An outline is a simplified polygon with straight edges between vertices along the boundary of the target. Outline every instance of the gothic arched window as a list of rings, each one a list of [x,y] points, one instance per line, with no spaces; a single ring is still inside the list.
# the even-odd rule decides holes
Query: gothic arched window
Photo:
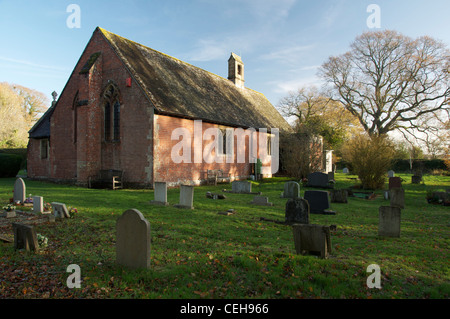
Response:
[[[111,82],[107,87],[103,93],[104,105],[104,141],[120,141],[120,104],[119,97],[120,93],[116,85]]]

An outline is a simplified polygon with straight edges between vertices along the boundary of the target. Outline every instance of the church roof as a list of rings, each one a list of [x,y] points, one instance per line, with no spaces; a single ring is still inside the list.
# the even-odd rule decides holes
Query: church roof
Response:
[[[229,80],[145,46],[117,35],[98,27],[95,31],[100,31],[126,66],[134,78],[139,84],[155,108],[155,113],[202,120],[220,124],[246,128],[277,128],[281,131],[291,130],[290,126],[264,95],[248,88],[237,88],[233,82]]]

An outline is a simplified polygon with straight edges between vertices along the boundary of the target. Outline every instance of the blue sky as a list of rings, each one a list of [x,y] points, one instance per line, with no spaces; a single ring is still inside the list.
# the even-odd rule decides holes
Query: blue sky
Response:
[[[450,1],[446,0],[320,0],[316,1],[296,0],[186,0],[110,1],[0,0],[0,82],[16,83],[45,93],[51,101],[51,91],[61,92],[82,52],[97,26],[175,57],[221,76],[227,77],[227,61],[232,51],[241,56],[245,65],[245,85],[264,94],[275,106],[288,91],[311,84],[320,85],[320,80],[316,77],[317,69],[328,57],[348,51],[350,43],[360,34],[371,29],[367,26],[367,18],[372,14],[366,10],[370,4],[376,4],[380,7],[381,29],[392,29],[412,37],[427,35],[440,40],[450,46]],[[69,28],[66,21],[72,13],[66,11],[69,4],[77,4],[80,9],[80,28]]]

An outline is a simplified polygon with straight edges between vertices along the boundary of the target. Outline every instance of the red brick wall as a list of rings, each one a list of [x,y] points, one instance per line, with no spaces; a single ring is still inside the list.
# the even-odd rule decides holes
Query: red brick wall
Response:
[[[45,163],[39,159],[39,140],[30,139],[28,155],[29,177],[38,177],[44,174],[54,180],[72,181],[81,184],[86,184],[90,176],[96,175],[100,169],[119,169],[124,171],[124,181],[141,184],[151,184],[152,170],[151,152],[152,148],[152,139],[153,109],[134,80],[130,87],[126,87],[126,79],[130,77],[129,73],[103,36],[97,30],[86,47],[64,89],[59,98],[51,119],[51,132],[49,160]],[[119,142],[104,141],[103,101],[101,97],[102,92],[108,85],[111,80],[117,85],[120,92],[120,127],[121,137]],[[78,74],[92,54],[97,52],[102,52],[88,74]],[[73,101],[78,90],[78,101],[88,100],[88,104],[76,107],[77,117],[77,123],[75,131]]]
[[[206,171],[209,169],[223,169],[224,174],[231,177],[231,180],[247,178],[252,172],[252,164],[249,164],[249,140],[246,136],[246,143],[237,145],[237,140],[235,137],[234,148],[234,157],[229,164],[224,155],[223,159],[223,163],[207,163],[203,160],[199,163],[195,163],[194,154],[196,151],[194,144],[194,121],[189,119],[176,118],[162,115],[155,115],[154,152],[154,181],[165,181],[172,185],[181,183],[194,184],[199,184],[206,179]],[[172,131],[177,128],[186,128],[191,137],[191,154],[190,163],[177,163],[172,160],[172,149],[181,141],[182,137],[175,137],[172,141]],[[201,122],[202,136],[207,128],[226,128],[211,123]],[[237,158],[237,148],[244,148],[245,156],[245,163],[238,163]],[[201,148],[205,151],[205,147],[212,141],[204,140]]]

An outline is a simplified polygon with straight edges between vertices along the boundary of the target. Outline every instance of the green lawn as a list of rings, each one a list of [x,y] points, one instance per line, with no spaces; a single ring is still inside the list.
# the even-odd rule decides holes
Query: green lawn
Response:
[[[338,229],[332,232],[332,253],[328,259],[296,255],[291,227],[267,221],[260,221],[261,217],[283,221],[286,199],[280,198],[284,183],[289,178],[272,178],[253,185],[253,191],[260,191],[274,203],[273,207],[249,205],[254,195],[224,193],[228,199],[216,200],[205,198],[206,191],[220,192],[224,188],[231,189],[231,184],[195,187],[194,210],[185,210],[172,207],[151,206],[147,203],[153,199],[153,190],[98,190],[26,180],[27,194],[43,196],[46,202],[57,201],[78,209],[78,216],[51,224],[35,225],[36,232],[49,238],[48,246],[37,253],[13,250],[13,244],[0,242],[0,298],[207,298],[211,299],[236,298],[363,298],[416,298],[447,299],[450,294],[449,239],[450,207],[428,204],[425,198],[427,190],[444,190],[450,187],[450,177],[425,175],[424,184],[413,185],[409,174],[399,174],[404,180],[406,206],[402,213],[401,238],[378,238],[378,207],[389,204],[378,190],[379,196],[373,200],[350,198],[348,204],[331,203],[331,207],[337,215],[310,215],[312,224],[336,225]],[[115,264],[115,222],[126,209],[137,208],[151,224],[151,270],[129,270]],[[69,264],[78,264],[81,269],[81,288],[67,289],[66,281],[69,274],[66,270]],[[370,274],[366,270],[370,264],[378,264],[381,270],[381,289],[367,287],[366,280]],[[0,203],[6,204],[12,195],[14,179],[0,179]],[[346,188],[356,182],[347,175],[336,173],[336,188]],[[168,189],[168,200],[172,205],[179,202],[179,189]],[[232,208],[238,212],[234,215],[226,216],[217,213]],[[302,186],[301,195],[308,189]]]

